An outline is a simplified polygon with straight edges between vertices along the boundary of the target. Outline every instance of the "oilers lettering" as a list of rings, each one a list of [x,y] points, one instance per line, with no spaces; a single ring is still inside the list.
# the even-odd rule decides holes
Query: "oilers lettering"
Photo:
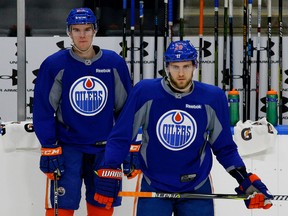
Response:
[[[108,97],[108,90],[104,82],[97,78],[92,76],[86,76],[80,78],[74,82],[70,89],[69,96],[70,101],[71,105],[75,111],[82,115],[88,116],[92,116],[95,115],[100,112],[105,107]]]
[[[156,130],[158,139],[161,144],[166,148],[173,151],[179,151],[184,149],[188,147],[192,144],[195,139],[197,132],[197,125],[195,120],[189,113],[182,110],[169,110],[160,117],[157,123]]]
[[[78,106],[79,107],[86,110],[93,110],[101,105],[103,101],[103,91],[76,91],[75,94],[75,101]]]
[[[184,143],[188,140],[191,135],[191,126],[180,125],[170,124],[164,124],[163,127],[163,131],[162,131],[164,139],[171,141],[168,143],[172,144],[173,143],[175,145],[182,143]]]

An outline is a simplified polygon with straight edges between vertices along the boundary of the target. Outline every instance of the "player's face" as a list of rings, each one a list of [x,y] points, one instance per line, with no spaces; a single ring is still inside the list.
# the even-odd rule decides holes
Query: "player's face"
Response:
[[[90,46],[93,40],[93,38],[96,32],[94,29],[92,24],[86,24],[82,25],[72,25],[70,29],[70,36],[72,39],[75,45],[81,50],[87,50]]]
[[[173,85],[179,89],[185,89],[190,83],[193,77],[194,65],[193,67],[192,61],[185,61],[183,62],[170,62],[167,69],[170,75],[170,81]]]

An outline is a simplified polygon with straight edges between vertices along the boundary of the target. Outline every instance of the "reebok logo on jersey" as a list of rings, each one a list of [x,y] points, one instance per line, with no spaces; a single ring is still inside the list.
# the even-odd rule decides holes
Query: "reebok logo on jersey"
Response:
[[[186,104],[186,106],[184,107],[191,109],[202,109],[202,105],[192,105]]]
[[[182,150],[186,148],[192,144],[195,139],[197,132],[197,125],[195,119],[188,113],[182,110],[170,110],[161,116],[157,122],[156,131],[158,139],[163,146],[168,149],[173,151],[177,151]]]
[[[111,71],[111,69],[96,69],[96,73],[110,73]]]
[[[99,79],[95,77],[91,76],[86,76],[80,78],[74,82],[70,89],[69,95],[70,103],[74,110],[78,113],[85,116],[91,116],[95,115],[101,111],[105,106],[107,101],[108,95],[108,91],[106,85]]]

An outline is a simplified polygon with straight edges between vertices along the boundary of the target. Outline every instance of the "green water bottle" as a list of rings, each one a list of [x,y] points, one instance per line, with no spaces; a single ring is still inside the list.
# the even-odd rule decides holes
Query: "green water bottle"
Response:
[[[234,89],[230,91],[229,90],[228,95],[229,110],[230,116],[230,125],[234,127],[239,120],[239,92],[236,90]]]
[[[278,106],[278,95],[276,91],[272,89],[271,90],[267,92],[266,99],[266,115],[267,121],[271,123],[273,126],[277,125],[278,119],[277,104]]]

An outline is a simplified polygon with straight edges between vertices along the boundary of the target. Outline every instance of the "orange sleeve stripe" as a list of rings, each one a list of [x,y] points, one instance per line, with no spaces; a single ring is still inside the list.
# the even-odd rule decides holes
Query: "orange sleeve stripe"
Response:
[[[260,178],[255,174],[253,174],[249,176],[249,178],[252,183],[258,180],[260,180]]]
[[[137,144],[139,145],[135,144],[131,144],[130,148],[130,152],[139,152],[141,145]]]
[[[54,156],[61,155],[62,153],[62,148],[60,147],[56,147],[58,148],[41,148],[41,155],[44,156]]]

